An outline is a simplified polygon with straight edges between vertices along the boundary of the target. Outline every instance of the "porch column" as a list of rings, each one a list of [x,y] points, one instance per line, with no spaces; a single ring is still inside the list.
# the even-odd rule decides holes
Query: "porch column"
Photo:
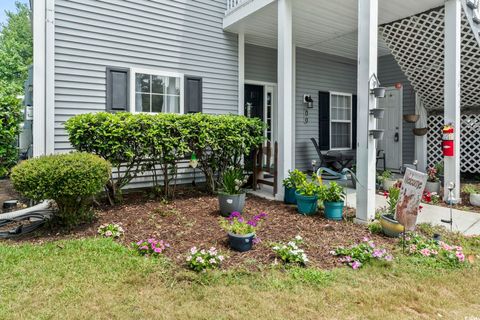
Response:
[[[454,151],[454,157],[444,157],[444,165],[445,187],[451,182],[454,182],[456,186],[454,196],[456,200],[460,201],[460,142],[461,112],[460,107],[461,95],[460,83],[461,61],[461,4],[460,0],[449,0],[445,2],[445,54],[444,67],[445,71],[444,106],[444,114],[445,124],[453,124],[455,132]],[[449,193],[448,188],[445,188],[444,194],[446,200]]]
[[[375,187],[376,165],[376,154],[375,141],[368,131],[376,128],[376,121],[369,113],[369,109],[375,108],[377,103],[376,99],[370,92],[372,75],[377,74],[377,64],[378,36],[377,32],[378,24],[378,0],[358,0],[358,65],[357,88],[358,101],[357,130],[357,177],[359,181],[356,186],[357,197],[356,212],[356,223],[367,223],[373,219],[375,214]]]
[[[238,33],[238,115],[244,115],[244,109],[245,101],[244,103],[245,73],[245,36],[243,32]]]
[[[278,191],[277,198],[283,199],[283,192],[282,181],[288,174],[288,170],[293,169],[293,137],[294,133],[292,120],[294,116],[293,111],[293,50],[292,11],[292,0],[278,0],[278,95],[278,126],[279,130],[278,135],[279,152],[278,163]]]

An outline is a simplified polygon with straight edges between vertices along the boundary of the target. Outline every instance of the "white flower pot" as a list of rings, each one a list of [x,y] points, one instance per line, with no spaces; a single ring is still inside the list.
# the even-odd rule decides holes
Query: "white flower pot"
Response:
[[[480,207],[480,194],[476,194],[472,193],[471,195],[470,193],[470,203],[472,206],[476,206]]]
[[[432,193],[435,193],[440,194],[440,185],[441,187],[440,181],[436,182],[429,182],[427,181],[425,189],[425,191]]]
[[[383,180],[383,188],[386,192],[387,191],[391,188],[396,184],[397,180],[388,179],[384,179],[386,180]]]

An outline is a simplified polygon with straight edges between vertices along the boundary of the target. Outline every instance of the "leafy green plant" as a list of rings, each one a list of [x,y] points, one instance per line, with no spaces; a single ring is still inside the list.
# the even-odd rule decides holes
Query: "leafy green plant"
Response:
[[[300,185],[307,180],[307,178],[306,174],[297,169],[293,169],[295,170],[289,171],[289,176],[283,180],[283,186],[284,186],[288,188],[295,189]]]
[[[220,218],[220,224],[224,230],[233,234],[240,235],[246,235],[251,234],[256,232],[257,228],[259,228],[262,221],[264,219],[268,216],[265,212],[254,216],[251,220],[247,220],[238,212],[234,212],[227,218]]]
[[[383,182],[386,180],[388,180],[392,178],[392,176],[393,176],[391,171],[387,170],[386,170],[382,172],[377,178],[378,181]]]
[[[480,185],[467,184],[469,185],[465,185],[462,190],[463,192],[470,195],[471,194],[480,194]]]
[[[186,259],[187,265],[190,269],[199,272],[205,271],[211,269],[215,269],[219,267],[224,260],[224,256],[220,253],[218,251],[215,247],[211,247],[209,250],[201,249],[197,249],[196,247],[192,247],[189,252]]]
[[[314,174],[313,174],[311,179],[310,181],[306,179],[302,181],[297,185],[296,186],[296,190],[300,195],[307,196],[320,196],[324,187],[324,186],[320,184],[320,181],[318,177]]]
[[[327,186],[323,187],[321,192],[320,199],[324,202],[343,202],[345,198],[345,193],[344,188],[337,183],[335,182],[329,182],[331,183]]]
[[[368,230],[373,234],[382,234],[383,232],[383,230],[381,224],[378,220],[376,220],[368,224]],[[378,218],[376,217],[376,219],[380,219]]]
[[[396,186],[392,186],[388,191],[384,193],[384,195],[387,199],[387,206],[388,214],[393,215],[395,214],[397,205],[399,199],[400,193],[400,188]]]
[[[304,244],[304,242],[301,236],[297,235],[293,240],[286,243],[272,243],[272,249],[275,253],[277,257],[281,259],[285,263],[292,263],[296,264],[305,265],[309,262],[309,260],[304,250],[299,247]]]
[[[124,235],[124,231],[123,227],[119,224],[114,224],[110,223],[112,224],[103,224],[99,227],[97,231],[99,235],[100,235],[107,238],[119,238],[123,236]]]
[[[367,263],[373,260],[388,261],[388,262],[393,260],[393,256],[388,253],[386,249],[378,247],[374,242],[368,238],[364,238],[362,242],[347,248],[343,247],[339,247],[329,253],[335,256],[341,257],[340,261],[348,265],[353,269],[358,269]]]
[[[85,153],[70,153],[39,157],[24,161],[12,169],[11,179],[15,189],[26,197],[35,201],[54,200],[58,208],[56,216],[61,223],[67,226],[72,226],[89,219],[92,215],[91,209],[92,197],[101,191],[111,174],[111,167],[109,163],[97,156]]]
[[[220,192],[230,195],[235,195],[244,193],[242,187],[247,181],[247,180],[243,172],[243,168],[235,168],[231,167],[224,171],[222,179],[222,186]]]
[[[467,261],[462,247],[448,244],[442,241],[437,241],[431,238],[430,239],[418,234],[409,231],[405,236],[400,239],[400,244],[407,248],[407,254],[429,260],[433,260],[441,265],[452,267],[456,267],[467,264]]]
[[[20,131],[19,127],[22,117],[20,102],[11,92],[7,93],[4,89],[0,89],[0,177],[6,176],[10,170],[18,161],[18,149],[15,143]]]

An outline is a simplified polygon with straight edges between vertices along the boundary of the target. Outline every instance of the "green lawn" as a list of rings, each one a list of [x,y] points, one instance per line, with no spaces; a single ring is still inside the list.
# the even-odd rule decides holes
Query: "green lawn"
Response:
[[[165,261],[138,257],[126,248],[112,241],[103,239],[84,239],[34,245],[28,244],[22,245],[0,244],[0,319],[322,319],[326,318],[337,319],[463,319],[467,317],[480,317],[480,268],[476,263],[471,267],[453,270],[427,266],[412,258],[397,258],[391,266],[373,265],[357,271],[344,268],[329,271],[295,268],[286,271],[274,268],[255,273],[227,271],[196,274],[169,264]]]

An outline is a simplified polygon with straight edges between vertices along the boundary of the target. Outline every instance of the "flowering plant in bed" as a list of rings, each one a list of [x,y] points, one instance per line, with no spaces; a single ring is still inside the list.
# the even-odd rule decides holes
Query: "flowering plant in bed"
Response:
[[[267,213],[261,213],[248,220],[243,217],[240,212],[234,212],[227,218],[221,218],[220,224],[228,233],[229,241],[231,248],[238,251],[243,252],[251,250],[256,235],[256,231],[259,227],[264,219],[267,217]]]
[[[405,238],[400,240],[400,244],[405,247],[408,255],[422,258],[450,266],[459,266],[466,263],[465,255],[462,247],[448,244],[442,241],[437,241],[433,239],[429,239],[425,237],[409,231],[405,236]]]
[[[103,224],[98,228],[97,232],[102,236],[109,238],[118,238],[124,235],[124,229],[122,228],[120,224]]]
[[[221,214],[224,216],[226,216],[233,212],[242,212],[245,204],[245,190],[241,188],[246,184],[247,180],[244,174],[243,168],[235,168],[231,167],[233,168],[229,168],[223,173],[221,183],[221,188],[218,194],[219,203]]]
[[[297,187],[307,180],[306,174],[297,169],[296,169],[292,171],[289,171],[289,176],[283,180],[283,185],[285,189],[284,192],[285,193],[284,198],[284,202],[288,204],[296,204],[296,198],[295,194]]]
[[[192,247],[189,252],[186,259],[187,265],[192,270],[199,272],[204,272],[209,269],[215,269],[219,267],[224,260],[224,256],[220,253],[219,253],[215,247],[211,247],[209,250],[203,249],[199,249],[196,247]]]
[[[387,252],[387,250],[383,248],[379,248],[373,241],[368,238],[364,238],[362,242],[347,248],[339,247],[329,253],[333,255],[340,257],[339,261],[348,265],[353,269],[359,269],[365,264],[373,260],[386,261],[388,262],[393,260],[393,256]]]
[[[291,263],[295,264],[306,265],[309,261],[307,256],[304,250],[299,247],[304,243],[304,242],[301,236],[297,235],[293,240],[286,243],[275,243],[272,245],[272,249],[275,253],[277,257],[281,259],[285,263]]]
[[[318,203],[319,197],[323,190],[324,186],[320,184],[320,179],[314,173],[310,181],[306,180],[296,186],[296,196],[297,208],[298,212],[304,215],[312,215],[316,213],[318,209]]]
[[[146,256],[157,257],[161,255],[166,249],[170,247],[170,245],[162,240],[157,240],[153,238],[151,238],[147,240],[141,240],[137,242],[132,244],[132,245],[137,252],[141,255]]]

